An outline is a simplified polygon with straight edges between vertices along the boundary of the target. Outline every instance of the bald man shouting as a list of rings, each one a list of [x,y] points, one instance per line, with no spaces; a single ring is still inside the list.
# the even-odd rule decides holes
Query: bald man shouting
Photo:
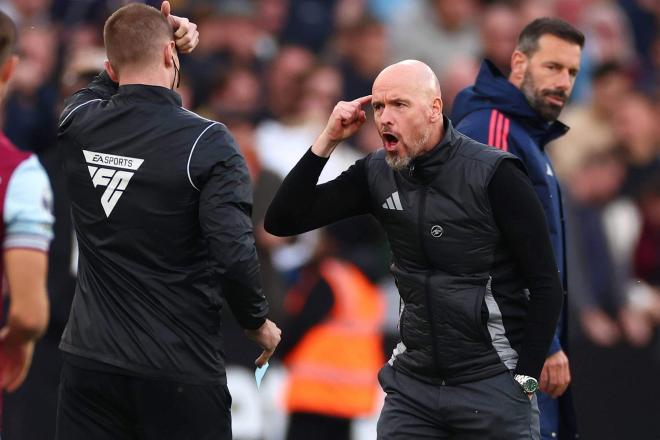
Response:
[[[538,411],[534,392],[560,311],[562,293],[542,207],[518,159],[508,153],[485,146],[456,132],[444,114],[439,82],[429,66],[410,59],[388,67],[380,73],[373,84],[372,95],[337,104],[320,136],[283,182],[268,211],[265,222],[267,231],[282,236],[297,234],[355,215],[372,214],[388,234],[392,252],[391,270],[401,297],[399,329],[401,340],[377,378],[387,395],[377,427],[380,440],[422,438],[445,439],[539,439]],[[356,133],[367,120],[363,107],[371,103],[383,148],[359,160],[335,180],[317,186],[318,176],[337,144]]]

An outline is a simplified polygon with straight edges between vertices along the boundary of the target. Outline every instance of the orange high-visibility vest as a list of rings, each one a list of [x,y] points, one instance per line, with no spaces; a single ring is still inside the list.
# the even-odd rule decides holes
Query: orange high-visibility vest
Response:
[[[334,296],[334,305],[328,317],[309,331],[286,358],[285,363],[289,370],[289,380],[285,401],[288,412],[308,412],[340,417],[351,418],[368,415],[374,411],[378,393],[377,373],[384,363],[380,327],[385,313],[385,303],[378,289],[353,265],[334,259],[326,259],[320,265],[320,275],[329,285]]]

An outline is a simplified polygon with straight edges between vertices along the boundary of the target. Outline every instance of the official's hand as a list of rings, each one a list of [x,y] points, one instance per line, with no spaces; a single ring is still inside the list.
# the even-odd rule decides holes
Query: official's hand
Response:
[[[271,321],[267,319],[262,326],[257,329],[251,330],[245,330],[246,335],[264,350],[260,356],[256,359],[255,364],[258,367],[262,367],[270,359],[281,339],[281,330]]]
[[[540,382],[539,386],[542,391],[554,398],[561,396],[566,390],[571,381],[570,371],[568,358],[562,350],[559,351],[546,358],[541,374]]]
[[[34,341],[20,342],[10,342],[5,339],[8,332],[8,328],[4,327],[0,332],[0,380],[1,389],[9,392],[13,392],[22,384],[26,377],[31,364],[34,348]]]
[[[332,152],[337,145],[357,132],[366,121],[366,112],[362,110],[362,106],[370,103],[372,98],[371,94],[349,102],[343,101],[339,102],[335,107],[322,133],[312,147],[312,151],[317,155],[323,157],[329,157]]]
[[[186,54],[192,52],[199,42],[199,33],[197,30],[197,24],[190,22],[186,17],[179,17],[171,14],[171,9],[169,1],[164,1],[161,5],[161,12],[168,20],[174,31],[174,36],[177,49],[180,53]]]

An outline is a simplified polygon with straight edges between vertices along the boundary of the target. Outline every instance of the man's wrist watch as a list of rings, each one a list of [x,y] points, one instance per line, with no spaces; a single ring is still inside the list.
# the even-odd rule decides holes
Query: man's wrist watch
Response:
[[[534,377],[518,374],[514,375],[514,380],[519,383],[525,393],[532,394],[536,392],[539,387],[538,382]]]

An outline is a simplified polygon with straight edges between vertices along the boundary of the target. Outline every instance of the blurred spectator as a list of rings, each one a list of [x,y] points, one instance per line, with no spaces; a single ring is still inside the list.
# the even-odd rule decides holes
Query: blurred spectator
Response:
[[[301,92],[300,81],[305,73],[312,67],[315,62],[314,54],[306,49],[299,46],[284,46],[267,67],[266,77],[267,97],[267,110],[271,117],[285,121],[297,114]]]
[[[341,95],[342,82],[338,70],[328,65],[321,68],[314,65],[313,55],[304,49],[297,47],[285,47],[274,61],[269,72],[269,108],[273,118],[261,122],[257,128],[256,143],[258,153],[264,167],[271,169],[283,178],[294,166],[307,148],[314,141],[320,123],[316,118],[319,114],[329,115],[335,103],[329,98]],[[321,181],[332,179],[356,160],[356,155],[346,148],[339,148],[336,160],[331,158],[321,177]]]
[[[625,280],[622,271],[615,263],[606,231],[603,217],[606,205],[616,197],[625,175],[624,165],[614,153],[606,151],[583,157],[576,172],[572,173],[567,181],[565,208],[567,231],[567,259],[572,270],[568,272],[569,280],[569,288],[572,293],[569,297],[578,311],[581,324],[587,336],[598,345],[611,346],[619,340],[621,333],[616,323],[616,316],[625,304],[624,291]]]
[[[639,198],[639,203],[642,219],[642,225],[639,240],[636,246],[634,257],[634,273],[638,280],[636,284],[637,294],[632,303],[640,309],[655,323],[656,327],[660,329],[660,173],[650,179],[641,190]]]
[[[619,0],[618,4],[628,17],[630,22],[634,38],[634,42],[636,50],[642,60],[643,66],[646,69],[652,68],[653,64],[651,61],[654,41],[660,34],[658,31],[658,25],[660,22],[660,3],[656,0],[631,0],[623,1]]]
[[[215,85],[209,91],[208,95],[207,110],[220,120],[224,120],[228,118],[246,118],[255,121],[258,117],[263,106],[261,86],[259,79],[252,70],[242,67],[236,67],[219,77]]]
[[[334,18],[335,34],[345,28],[357,22],[362,18],[369,15],[370,11],[366,0],[338,0],[334,12]]]
[[[390,23],[398,14],[401,9],[405,7],[409,0],[362,0],[368,4],[369,11],[380,20],[385,23]],[[346,0],[347,3],[355,0]]]
[[[286,24],[281,35],[281,40],[285,43],[289,44],[300,45],[314,52],[319,52],[323,49],[333,30],[333,22],[334,12],[337,0],[288,0],[289,6],[289,11]]]
[[[649,55],[648,66],[642,77],[640,78],[641,88],[657,95],[660,91],[660,31],[657,36],[652,41]]]
[[[317,117],[330,114],[335,103],[330,98],[340,96],[342,88],[341,77],[335,67],[306,65],[307,61],[313,62],[312,55],[306,50],[295,47],[284,48],[276,60],[270,73],[270,104],[278,118],[266,120],[260,123],[256,132],[256,146],[259,158],[264,168],[273,170],[282,180],[313,142],[323,122]],[[311,257],[319,235],[313,231],[302,235],[292,244],[274,251],[273,256],[277,268],[282,271],[290,271],[298,268]],[[324,169],[319,182],[331,180],[356,161],[360,156],[347,146],[343,145],[339,147]]]
[[[639,199],[640,210],[642,215],[642,230],[639,241],[636,248],[635,259],[635,275],[656,289],[656,294],[660,294],[660,259],[660,175],[656,175],[648,181],[642,190]]]
[[[258,27],[274,37],[279,36],[286,23],[289,12],[289,0],[256,0],[256,19]]]
[[[371,86],[373,79],[388,62],[388,45],[386,31],[382,24],[369,16],[364,17],[340,30],[337,35],[337,50],[341,59],[341,72],[344,78],[344,85],[343,96],[345,100],[352,100],[371,93]]]
[[[599,2],[601,0],[554,0],[549,3],[553,3],[554,11],[558,17],[559,17],[574,25],[579,25],[585,13],[585,9],[589,7],[591,4]]]
[[[233,0],[219,3],[215,7],[210,4],[202,4],[195,8],[196,14],[200,16],[199,23],[200,34],[204,36],[195,52],[190,56],[182,58],[182,72],[195,79],[191,84],[194,91],[194,101],[196,106],[203,106],[207,104],[208,92],[218,86],[218,78],[224,78],[228,76],[228,72],[234,68],[250,69],[256,74],[262,66],[273,54],[275,49],[272,37],[259,27],[257,14],[251,2]]]
[[[51,4],[51,0],[0,0],[0,10],[9,16],[19,29],[29,25],[47,25],[50,21],[49,9]]]
[[[447,115],[451,114],[452,108],[456,95],[463,89],[474,83],[479,71],[479,66],[475,58],[456,57],[448,66],[444,73],[439,80],[442,85],[443,112]]]
[[[333,97],[340,96],[342,84],[339,72],[333,67],[328,65],[321,67],[311,67],[299,77],[295,84],[287,83],[284,90],[291,90],[287,104],[287,113],[281,115],[279,119],[272,119],[262,122],[257,129],[257,150],[264,166],[274,171],[283,178],[290,171],[314,140],[317,132],[323,127],[323,120],[318,117],[330,115],[336,101],[332,101]],[[321,183],[335,177],[353,163],[359,156],[347,146],[342,146],[335,152],[322,172],[320,179]]]
[[[571,128],[565,136],[555,141],[550,145],[549,149],[557,175],[562,179],[573,173],[585,156],[613,149],[617,143],[614,133],[615,120],[614,116],[623,96],[629,92],[631,87],[631,79],[621,66],[615,63],[606,63],[596,68],[593,73],[592,80],[592,96],[590,102],[569,107],[562,118],[565,122]]]
[[[341,95],[343,88],[343,78],[340,71],[331,65],[316,65],[307,75],[303,82],[303,87],[300,112],[305,116],[305,118],[318,126],[324,123],[335,104],[341,99]]]
[[[199,34],[203,35],[198,46],[193,54],[181,58],[181,72],[183,76],[189,76],[194,79],[191,85],[193,89],[194,102],[196,107],[206,105],[209,91],[217,82],[217,78],[223,75],[227,67],[227,61],[224,20],[221,16],[211,10],[201,14],[198,24]]]
[[[256,147],[263,166],[272,170],[284,177],[297,161],[298,157],[298,147],[292,147],[300,144],[296,141],[302,141],[302,145],[310,145],[313,140],[314,132],[313,128],[308,126],[307,122],[301,112],[301,103],[303,95],[302,81],[314,64],[314,55],[302,47],[288,46],[282,49],[270,65],[267,75],[267,104],[270,117],[258,125],[256,136]]]
[[[62,72],[60,84],[60,96],[69,96],[89,84],[94,77],[103,70],[103,65],[106,58],[105,51],[102,47],[88,46],[90,47],[82,46],[74,50],[70,50]]]
[[[118,7],[116,0],[79,0],[75,1],[65,0],[52,0],[52,6],[50,7],[52,18],[56,21],[63,24],[68,28],[78,26],[82,24],[88,24],[92,25],[98,29],[102,29],[104,19]],[[149,3],[153,6],[160,6],[153,0],[149,0],[144,3]]]
[[[315,63],[314,55],[306,49],[298,46],[284,46],[269,65],[266,74],[267,100],[267,113],[269,117],[258,125],[255,134],[255,148],[258,160],[263,168],[269,170],[281,180],[297,161],[299,155],[298,145],[312,144],[314,134],[313,130],[302,117],[300,112],[303,93],[302,80]],[[309,234],[289,245],[272,249],[272,259],[277,270],[284,272],[298,269],[309,257],[314,246],[315,234]]]
[[[475,0],[420,0],[407,3],[392,21],[389,30],[389,37],[393,55],[393,61],[399,61],[405,59],[416,59],[428,63],[439,77],[443,75],[446,68],[451,60],[457,55],[465,57],[475,57],[479,55],[480,50],[478,33],[474,23],[474,19],[477,11],[477,4]]]
[[[637,56],[634,49],[633,39],[628,19],[616,2],[608,1],[598,1],[593,3],[583,11],[581,27],[585,33],[586,37],[585,53],[589,57],[592,64],[596,65],[608,62],[615,62],[625,66],[629,66],[635,63]]]
[[[540,0],[524,0],[517,3],[517,11],[521,25],[523,25],[532,21],[537,18],[544,17],[550,17],[557,16],[554,1]]]
[[[55,72],[58,40],[54,28],[46,27],[29,27],[20,30],[21,34],[18,50],[22,61],[17,67],[12,83],[13,91],[7,100],[5,120],[5,130],[7,135],[11,140],[22,148],[37,151],[52,144],[55,138],[55,130],[56,118],[54,111],[57,107],[59,97],[54,75]]]
[[[660,130],[658,109],[654,105],[650,98],[640,93],[633,93],[619,97],[614,115],[614,132],[627,162],[627,174],[622,190],[622,194],[634,197],[638,195],[640,189],[648,179],[660,173]]]
[[[494,3],[485,8],[481,17],[480,28],[480,33],[482,52],[481,58],[489,59],[507,78],[510,73],[511,55],[515,49],[518,35],[525,23],[521,22],[518,17],[517,12],[513,7],[506,3]]]
[[[262,39],[270,40],[262,29],[259,28],[256,19],[256,12],[252,3],[244,0],[230,0],[218,3],[218,8],[221,19],[220,25],[224,36],[224,48],[228,57],[228,62],[232,65],[251,67],[262,55],[270,55],[263,52]],[[268,40],[264,44],[269,45]]]
[[[342,246],[353,246],[352,242],[344,242],[341,235],[331,228],[327,228],[319,241],[313,258],[302,270],[297,282],[286,295],[285,307],[289,317],[284,328],[288,335],[285,345],[278,348],[290,372],[284,401],[290,416],[287,440],[307,440],[314,431],[314,439],[351,440],[351,419],[371,415],[377,408],[379,392],[376,376],[385,359],[383,353],[381,328],[386,308],[380,292],[357,267],[336,257]]]
[[[75,53],[81,50],[97,49],[105,55],[105,50],[103,46],[102,33],[96,25],[92,24],[81,24],[72,27],[66,34],[60,36],[60,41],[62,45],[62,57],[65,64],[70,62],[71,55],[75,56]]]
[[[656,328],[660,328],[660,175],[656,175],[641,191],[639,202],[642,219],[642,225],[639,240],[636,246],[634,257],[634,273],[638,280],[636,285],[637,294],[632,300],[633,305],[647,315],[650,320],[654,322]]]

